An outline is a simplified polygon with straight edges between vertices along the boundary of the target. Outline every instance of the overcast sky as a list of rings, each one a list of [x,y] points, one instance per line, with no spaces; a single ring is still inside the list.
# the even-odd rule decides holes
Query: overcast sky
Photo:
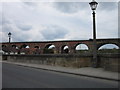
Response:
[[[0,18],[1,16],[0,23],[0,36],[2,36],[2,38],[0,41],[7,42],[8,40],[8,32],[12,32],[12,40],[13,42],[30,41],[44,41],[48,40],[52,41],[55,40],[87,40],[91,38],[92,38],[92,12],[89,5],[89,2],[24,2],[20,1],[22,2],[0,2]],[[99,2],[96,12],[97,39],[98,38],[117,38],[118,36],[118,2]]]

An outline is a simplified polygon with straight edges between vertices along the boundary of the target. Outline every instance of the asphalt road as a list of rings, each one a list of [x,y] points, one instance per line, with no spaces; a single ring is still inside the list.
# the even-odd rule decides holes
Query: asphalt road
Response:
[[[2,87],[5,88],[117,88],[118,86],[118,82],[116,81],[105,80],[101,79],[93,78],[82,76],[73,75],[69,74],[62,73],[50,71],[38,69],[27,67],[20,66],[12,64],[4,63],[2,65]]]

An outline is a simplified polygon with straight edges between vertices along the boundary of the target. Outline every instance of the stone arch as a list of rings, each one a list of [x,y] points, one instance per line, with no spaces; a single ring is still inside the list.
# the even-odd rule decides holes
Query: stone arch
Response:
[[[69,53],[69,46],[67,45],[63,45],[61,48],[61,53]]]
[[[77,53],[82,53],[90,51],[89,50],[89,48],[87,44],[81,43],[77,43],[74,48],[76,54]]]
[[[51,44],[48,44],[44,47],[43,52],[45,54],[54,54],[56,50],[55,49],[55,45]]]

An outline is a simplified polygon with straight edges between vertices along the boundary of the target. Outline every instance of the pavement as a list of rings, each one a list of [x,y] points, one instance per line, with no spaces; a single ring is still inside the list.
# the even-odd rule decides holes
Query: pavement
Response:
[[[90,77],[102,79],[112,80],[116,81],[120,81],[119,77],[118,77],[120,73],[117,72],[107,71],[102,68],[95,68],[89,67],[77,68],[65,67],[55,66],[47,65],[35,64],[27,63],[15,62],[1,61],[3,62],[12,64],[23,65],[21,66],[36,68],[46,70],[58,72],[64,73],[77,75]]]

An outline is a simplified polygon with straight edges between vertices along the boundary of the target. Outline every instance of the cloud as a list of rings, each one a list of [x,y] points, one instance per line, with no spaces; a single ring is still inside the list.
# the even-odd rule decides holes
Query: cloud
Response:
[[[76,13],[83,10],[88,9],[90,9],[89,2],[55,2],[53,6],[58,10],[64,13],[70,13],[68,14]],[[115,10],[117,7],[117,2],[99,2],[98,4],[98,8],[97,9],[101,10],[104,11],[102,10],[108,11]]]
[[[98,6],[98,10],[99,9],[103,11],[106,10],[104,11],[108,11],[115,10],[117,7],[118,3],[116,2],[99,2]]]
[[[0,29],[4,29],[1,32],[3,37],[3,41],[8,41],[8,35],[7,37],[8,32],[11,32],[12,34],[12,41],[34,41],[53,40],[71,40],[76,39],[80,40],[83,39],[87,39],[92,38],[92,12],[90,9],[89,3],[85,2],[54,2],[48,3],[50,2],[45,3],[37,2],[22,2],[18,3],[13,2],[9,3],[4,3],[4,8],[0,15],[2,18],[1,20],[0,18]],[[112,38],[117,37],[118,32],[117,31],[117,7],[115,3],[99,3],[96,13],[96,18],[97,34],[97,38]],[[3,18],[1,15],[4,14]]]
[[[12,39],[13,43],[15,41],[33,41],[48,40],[54,40],[60,38],[58,39],[62,38],[60,39],[64,38],[64,37],[67,33],[68,32],[65,28],[55,25],[48,25],[50,26],[44,25],[38,25],[40,26],[35,25],[31,25],[24,23],[20,24],[22,23],[17,22],[17,24],[14,20],[6,18],[4,19],[5,23],[2,24],[2,41],[8,41],[8,35],[7,37],[8,32],[11,32],[12,34]],[[9,23],[6,22],[8,21]]]
[[[57,39],[64,38],[68,31],[66,29],[59,26],[54,25],[50,25],[52,26],[49,26],[45,29],[41,31],[41,33],[46,40],[52,40]]]
[[[107,14],[105,10],[97,12],[96,18],[97,24],[97,34],[98,38],[107,38],[105,37],[110,38],[114,38],[118,37],[118,13],[117,9],[115,10],[113,10],[109,11],[108,9]]]
[[[0,17],[1,17],[0,21],[0,25],[5,24],[9,24],[11,22],[7,19],[0,13]]]
[[[85,9],[87,7],[88,3],[84,2],[55,2],[53,6],[58,10],[64,13],[75,13],[82,9]]]
[[[38,4],[35,2],[21,2],[23,3],[23,7],[26,8],[32,9],[33,10],[38,7]]]
[[[2,25],[2,12],[0,12],[0,25]]]
[[[16,21],[15,23],[14,20],[9,18],[9,19],[5,17],[2,19],[2,23],[3,22],[1,26],[2,26],[2,41],[8,41],[8,32],[11,32],[12,34],[12,41],[24,41],[26,39],[30,38],[30,36],[23,32],[21,31],[24,30],[29,29],[25,26],[21,28],[16,25]]]
[[[27,31],[32,29],[32,25],[26,24],[22,24],[18,23],[17,26],[18,28],[24,31]]]
[[[26,5],[31,6],[36,6],[38,4],[35,2],[22,2]]]

